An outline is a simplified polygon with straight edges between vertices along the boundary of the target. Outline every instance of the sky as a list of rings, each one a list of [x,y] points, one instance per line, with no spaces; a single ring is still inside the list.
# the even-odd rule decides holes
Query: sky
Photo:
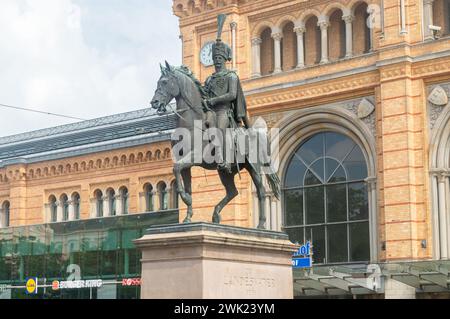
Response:
[[[0,104],[10,105],[66,115],[83,119],[90,119],[149,107],[149,102],[153,96],[160,73],[159,64],[167,60],[173,65],[181,64],[181,41],[179,37],[178,18],[172,14],[172,0],[0,0]],[[0,106],[0,136],[6,136],[38,129],[77,122],[73,120],[8,109]]]

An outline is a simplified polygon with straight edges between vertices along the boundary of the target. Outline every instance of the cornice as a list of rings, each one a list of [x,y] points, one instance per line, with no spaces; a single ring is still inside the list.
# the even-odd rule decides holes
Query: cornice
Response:
[[[344,92],[351,92],[353,95],[355,91],[367,89],[374,89],[379,83],[379,73],[376,71],[370,71],[355,75],[349,76],[327,81],[322,83],[313,83],[305,85],[300,88],[297,85],[283,90],[279,90],[248,96],[248,104],[250,108],[255,109],[263,108],[267,106],[273,108],[281,104],[286,105],[294,103],[301,103],[306,100],[310,100],[314,98],[322,99],[324,96],[328,97],[332,95],[342,94]]]

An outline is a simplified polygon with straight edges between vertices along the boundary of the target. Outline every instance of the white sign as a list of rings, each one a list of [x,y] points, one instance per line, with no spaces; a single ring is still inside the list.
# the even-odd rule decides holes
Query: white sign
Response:
[[[104,282],[100,279],[96,280],[86,280],[64,281],[54,281],[52,284],[52,288],[53,290],[66,289],[72,289],[93,288],[98,288],[102,287],[103,283]]]

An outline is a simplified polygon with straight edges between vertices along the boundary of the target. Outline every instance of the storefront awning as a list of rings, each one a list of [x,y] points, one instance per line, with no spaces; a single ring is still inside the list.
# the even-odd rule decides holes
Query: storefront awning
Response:
[[[315,266],[310,269],[298,270],[294,270],[294,294],[299,297],[306,296],[328,296],[351,295],[363,295],[384,294],[384,285],[387,278],[394,280],[415,288],[417,293],[426,292],[450,292],[450,261],[427,261],[423,262],[386,263],[374,264],[355,264],[324,266]]]

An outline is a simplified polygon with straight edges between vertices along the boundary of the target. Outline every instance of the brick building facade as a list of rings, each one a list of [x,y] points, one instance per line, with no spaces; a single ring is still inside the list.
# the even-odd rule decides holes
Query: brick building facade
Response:
[[[346,0],[340,1],[318,0],[173,0],[174,14],[179,17],[184,62],[202,82],[213,72],[213,67],[203,65],[199,58],[202,47],[215,39],[217,14],[228,14],[223,39],[232,46],[234,59],[229,66],[237,71],[243,84],[251,118],[263,117],[271,128],[280,128],[279,174],[283,184],[283,199],[279,202],[269,193],[266,200],[269,229],[287,231],[293,241],[312,240],[316,242],[317,273],[325,266],[326,277],[296,276],[296,294],[350,294],[375,295],[378,290],[337,277],[329,278],[329,266],[348,267],[371,264],[380,265],[380,271],[388,274],[383,290],[386,296],[415,296],[414,293],[447,292],[450,248],[450,123],[449,97],[450,93],[450,0]],[[178,208],[177,196],[171,187],[173,180],[169,136],[174,126],[174,117],[157,118],[143,111],[0,139],[1,164],[0,181],[1,226],[17,226]],[[225,195],[216,173],[193,169],[194,220],[209,221],[215,204]],[[236,180],[240,195],[223,211],[223,223],[247,227],[254,227],[258,216],[256,197],[248,175]],[[180,219],[184,218],[184,207],[180,200]],[[405,270],[413,261],[416,272]],[[430,268],[437,267],[436,273],[422,273]]]

